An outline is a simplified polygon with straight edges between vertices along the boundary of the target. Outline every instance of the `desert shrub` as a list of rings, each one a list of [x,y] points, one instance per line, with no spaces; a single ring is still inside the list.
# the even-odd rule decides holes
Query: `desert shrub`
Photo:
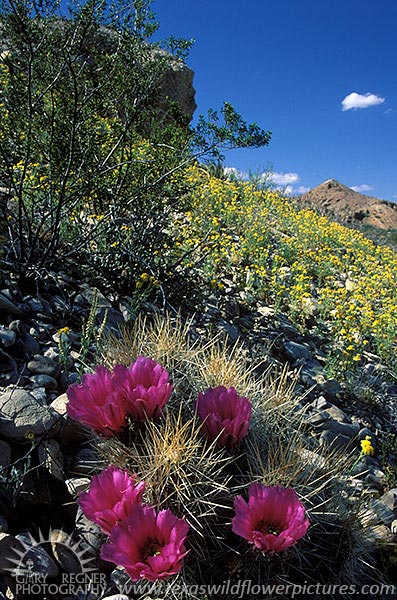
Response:
[[[157,231],[148,231],[155,217],[162,224],[167,199],[159,191],[158,183],[166,171],[174,166],[175,148],[152,150],[142,137],[150,130],[155,111],[158,82],[172,57],[164,53],[155,53],[146,40],[155,27],[148,16],[146,2],[132,4],[129,10],[124,2],[108,3],[95,0],[73,6],[67,19],[57,16],[58,3],[4,2],[1,7],[1,24],[6,46],[2,53],[1,74],[2,79],[0,152],[2,183],[14,195],[9,207],[8,222],[12,250],[10,257],[16,260],[21,272],[33,264],[37,269],[51,262],[62,251],[63,256],[75,255],[80,249],[93,248],[106,265],[110,248],[120,244],[118,233],[126,219],[126,212],[142,240],[152,239]]]
[[[3,0],[0,5],[0,25],[3,41],[0,63],[1,90],[0,95],[0,185],[13,196],[4,210],[10,243],[5,258],[24,278],[60,260],[71,259],[75,265],[83,265],[92,274],[100,274],[114,284],[122,282],[131,289],[144,271],[161,280],[165,272],[167,248],[173,244],[172,223],[176,207],[183,203],[179,172],[201,154],[213,154],[227,147],[267,144],[271,136],[256,125],[247,125],[231,105],[226,102],[221,111],[223,122],[219,124],[216,111],[211,111],[208,121],[201,117],[196,130],[189,129],[189,119],[175,102],[170,102],[167,115],[160,106],[161,80],[171,63],[185,57],[192,42],[173,38],[152,45],[148,41],[158,26],[150,9],[150,0],[128,3],[123,0],[89,0],[69,5],[67,17],[60,17],[58,1]]]

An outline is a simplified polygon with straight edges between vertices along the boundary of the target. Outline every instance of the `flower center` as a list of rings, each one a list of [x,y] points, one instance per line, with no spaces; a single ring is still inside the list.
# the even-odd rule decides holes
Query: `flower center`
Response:
[[[256,530],[264,534],[271,534],[277,536],[280,534],[283,529],[278,523],[273,523],[265,521],[260,521],[256,527]]]
[[[162,544],[157,540],[153,538],[149,538],[146,542],[145,546],[142,547],[141,551],[142,559],[143,561],[147,560],[148,557],[159,555],[161,553],[160,550],[162,546]]]

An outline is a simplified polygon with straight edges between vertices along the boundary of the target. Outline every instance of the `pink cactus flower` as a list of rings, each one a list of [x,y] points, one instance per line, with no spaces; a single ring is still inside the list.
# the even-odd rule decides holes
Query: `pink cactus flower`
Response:
[[[259,551],[270,554],[282,551],[293,545],[306,534],[310,522],[305,515],[305,509],[299,500],[296,492],[292,489],[279,486],[265,486],[255,482],[250,486],[248,494],[249,499],[247,504],[241,496],[235,497],[235,516],[232,521],[232,531],[247,540],[256,547]]]
[[[103,544],[100,558],[124,567],[134,582],[144,578],[150,581],[166,578],[179,572],[182,567],[182,562],[187,553],[184,543],[189,529],[188,523],[183,519],[178,518],[169,510],[161,510],[158,514],[153,507],[135,504],[131,510],[127,518],[114,527],[110,534],[109,543]]]
[[[122,387],[116,382],[112,373],[105,366],[97,366],[95,370],[94,374],[87,374],[83,375],[81,384],[72,384],[67,391],[69,401],[67,405],[67,412],[70,417],[88,426],[98,433],[106,436],[110,436],[121,431],[126,423],[126,411]]]
[[[230,387],[227,389],[223,386],[208,389],[203,393],[199,393],[196,405],[196,411],[203,423],[203,430],[205,434],[211,441],[218,437],[217,442],[218,447],[226,447],[230,448],[238,444],[248,431],[251,417],[251,404],[247,397],[239,397],[234,387]]]
[[[130,475],[125,471],[114,466],[110,465],[107,469],[92,478],[89,490],[81,493],[80,494],[77,501],[86,517],[99,525],[104,533],[109,534],[113,527],[120,521],[126,518],[133,505],[141,502],[145,486],[144,482],[136,483],[136,475]]]
[[[168,373],[162,366],[151,359],[141,355],[129,368],[119,365],[114,366],[114,375],[117,382],[123,387],[127,411],[132,418],[138,421],[142,421],[148,419],[157,418],[161,413],[164,406],[171,394],[173,387],[169,382],[169,377]]]

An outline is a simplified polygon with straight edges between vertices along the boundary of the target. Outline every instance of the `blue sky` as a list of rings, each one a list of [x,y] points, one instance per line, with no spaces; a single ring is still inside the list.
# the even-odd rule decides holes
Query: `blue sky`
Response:
[[[224,164],[244,172],[273,170],[275,184],[295,193],[313,187],[330,178],[334,178],[369,195],[397,201],[397,0],[164,0],[154,0],[152,7],[160,23],[160,35],[196,39],[186,63],[195,71],[194,83],[196,90],[197,114],[206,112],[209,107],[219,109],[225,100],[231,102],[248,122],[255,121],[273,134],[270,145],[260,149],[233,150],[227,154]]]

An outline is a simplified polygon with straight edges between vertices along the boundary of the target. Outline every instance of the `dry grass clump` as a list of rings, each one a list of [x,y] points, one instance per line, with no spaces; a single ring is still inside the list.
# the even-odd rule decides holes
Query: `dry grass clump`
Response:
[[[286,370],[280,373],[269,371],[259,379],[254,374],[255,365],[249,364],[243,346],[235,344],[231,349],[214,338],[201,343],[189,336],[189,324],[179,319],[156,317],[152,320],[138,319],[132,328],[124,330],[120,339],[109,337],[103,349],[103,357],[109,367],[118,362],[128,365],[142,354],[159,362],[169,370],[174,390],[160,420],[139,425],[132,424],[123,438],[97,439],[97,446],[102,457],[109,462],[128,469],[146,482],[146,500],[160,508],[169,508],[180,517],[185,517],[191,528],[188,539],[191,551],[186,558],[183,572],[176,578],[175,585],[199,585],[221,584],[226,580],[250,579],[258,584],[277,583],[301,585],[305,582],[341,584],[347,582],[357,585],[370,580],[375,571],[372,549],[366,542],[356,512],[359,508],[349,495],[347,483],[351,457],[319,447],[317,441],[304,432],[302,412],[298,408],[299,399],[294,394],[294,382]],[[246,498],[249,485],[254,482],[294,488],[306,509],[311,523],[307,534],[294,546],[274,556],[265,556],[231,531],[231,520],[234,515],[234,498],[240,493]],[[234,386],[240,396],[248,396],[252,404],[252,418],[249,432],[235,450],[217,449],[215,441],[210,443],[202,434],[201,425],[194,413],[194,402],[199,391],[216,385]],[[184,596],[180,590],[174,593],[170,587],[167,592],[167,598],[206,598],[205,593]],[[231,597],[223,590],[223,598]]]

